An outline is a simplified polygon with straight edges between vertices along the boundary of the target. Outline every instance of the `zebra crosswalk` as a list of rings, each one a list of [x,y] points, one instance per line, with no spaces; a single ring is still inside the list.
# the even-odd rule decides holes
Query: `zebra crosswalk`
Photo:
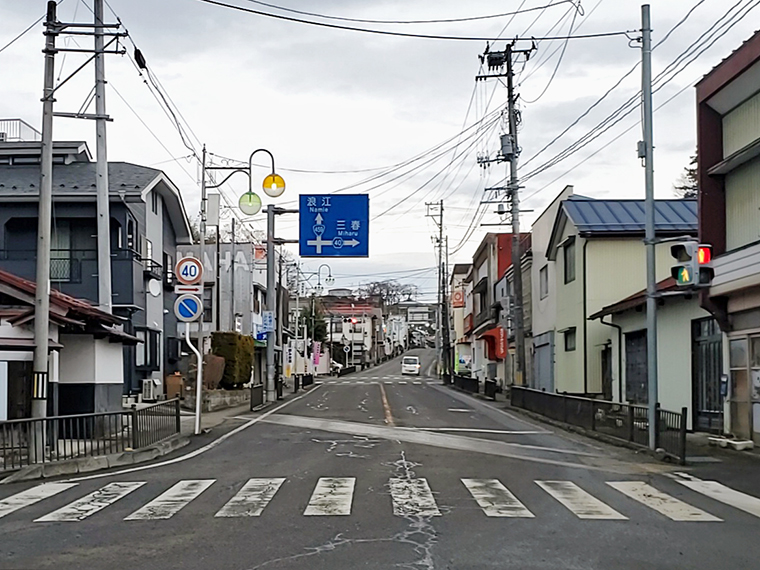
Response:
[[[337,379],[316,381],[315,384],[330,385],[369,385],[374,384],[397,385],[404,385],[427,386],[431,384],[436,384],[441,382],[433,379],[412,379],[415,377],[381,376],[374,376],[372,377],[361,377],[346,379]]]
[[[674,493],[680,495],[701,496],[699,507],[691,504],[687,498],[673,496],[647,481],[608,481],[600,488],[602,497],[596,496],[580,483],[557,480],[536,480],[535,485],[545,494],[526,493],[522,498],[498,479],[461,478],[458,492],[447,488],[444,494],[423,477],[392,477],[379,494],[390,496],[387,513],[399,517],[430,517],[451,516],[464,504],[479,510],[487,517],[532,519],[547,514],[547,504],[569,512],[579,520],[627,521],[642,515],[636,508],[645,507],[656,516],[676,522],[723,522],[721,517],[701,507],[711,504],[727,513],[726,506],[760,519],[760,499],[714,481],[702,481],[692,477],[677,481],[688,489],[679,493],[676,484]],[[180,516],[181,511],[218,482],[214,479],[179,480],[144,503],[149,485],[140,493],[131,494],[146,485],[146,481],[115,481],[84,494],[77,494],[78,483],[44,483],[0,499],[0,518],[22,517],[24,508],[38,513],[48,499],[67,497],[70,502],[32,519],[36,523],[74,523],[97,517],[116,503],[140,500],[141,504],[119,512],[124,521],[158,521]],[[305,516],[350,516],[358,509],[369,509],[376,513],[379,505],[368,487],[361,487],[357,477],[320,477],[313,485],[308,503],[300,505],[298,514]],[[268,506],[283,494],[284,477],[250,478],[230,488],[231,497],[215,494],[203,504],[219,502],[211,507],[210,516],[225,518],[265,517]],[[459,496],[464,494],[470,495],[465,504]],[[362,491],[356,498],[358,486]]]

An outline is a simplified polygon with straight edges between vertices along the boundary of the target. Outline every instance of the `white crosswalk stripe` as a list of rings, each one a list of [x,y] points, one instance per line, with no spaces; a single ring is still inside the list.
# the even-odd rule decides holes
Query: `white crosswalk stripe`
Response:
[[[654,512],[676,522],[722,522],[720,518],[689,503],[687,497],[677,498],[660,490],[654,484],[641,481],[607,481],[606,485]],[[546,513],[537,513],[530,504],[526,505],[498,479],[461,478],[462,483],[486,517],[535,518]],[[216,483],[215,479],[179,480],[147,503],[132,506],[133,512],[125,517],[125,521],[171,519]],[[628,517],[571,481],[534,481],[554,499],[580,519],[628,521]],[[146,484],[136,481],[110,483],[64,506],[37,518],[35,522],[83,521],[120,500]],[[348,516],[354,513],[354,497],[357,486],[357,477],[321,477],[315,484],[302,516]],[[390,478],[388,482],[392,503],[392,515],[406,517],[430,517],[442,515],[427,478]],[[213,515],[217,517],[257,517],[262,515],[287,479],[281,478],[251,478]],[[690,490],[760,518],[760,499],[733,489],[715,481],[703,481],[693,478],[678,481]],[[77,483],[43,483],[0,500],[0,519],[18,511],[76,487]],[[361,493],[361,508],[379,508],[367,498],[373,496]],[[634,506],[621,496],[617,501]]]
[[[760,500],[756,497],[737,491],[716,481],[705,481],[694,479],[689,480],[679,480],[678,482],[692,490],[707,496],[715,500],[731,506],[738,509],[760,518]]]
[[[621,482],[607,482],[608,485],[637,501],[675,521],[689,521],[720,522],[721,519],[658,490],[645,482],[635,481],[623,481]]]
[[[92,493],[42,517],[35,520],[35,522],[62,522],[81,521],[112,504],[145,484],[145,482],[113,482]]]
[[[514,517],[533,518],[534,516],[498,479],[462,479],[462,481],[478,504],[483,510],[487,517]]]
[[[12,513],[20,509],[38,502],[44,499],[55,495],[77,485],[76,483],[46,483],[18,493],[0,501],[0,518]]]
[[[157,520],[170,518],[197,497],[215,482],[214,478],[209,480],[194,480],[180,481],[168,490],[144,506],[125,518],[124,520]]]
[[[216,513],[215,517],[245,517],[260,516],[264,509],[269,503],[284,482],[286,478],[253,478],[248,480],[238,493],[220,510]]]
[[[577,516],[582,519],[617,520],[627,520],[627,517],[621,514],[608,505],[588,493],[573,483],[568,481],[535,481],[538,485]]]
[[[354,478],[320,478],[315,488],[308,505],[304,513],[305,516],[323,516],[350,515],[356,479]]]
[[[394,516],[418,516],[422,517],[435,516],[441,516],[431,490],[426,479],[422,478],[407,479],[395,478],[391,478],[389,483],[392,499]]]

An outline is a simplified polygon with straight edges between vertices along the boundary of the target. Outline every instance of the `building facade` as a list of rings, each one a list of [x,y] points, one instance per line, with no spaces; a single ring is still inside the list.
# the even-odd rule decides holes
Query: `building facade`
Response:
[[[72,403],[72,412],[121,408],[123,394],[142,393],[144,380],[161,387],[165,376],[175,370],[180,357],[180,345],[173,308],[175,296],[173,291],[177,244],[192,243],[190,226],[179,190],[160,170],[122,162],[112,162],[108,164],[109,184],[111,270],[113,314],[123,318],[125,332],[139,339],[139,344],[123,346],[122,386],[112,383],[107,394],[103,393],[93,402],[88,396],[93,390],[89,382],[69,383],[61,397]],[[51,286],[66,294],[98,303],[98,287],[95,167],[85,142],[54,143],[52,244],[51,251]],[[0,268],[30,280],[35,280],[41,145],[37,142],[0,142],[0,228]]]
[[[696,86],[697,106],[697,173],[699,192],[699,240],[712,246],[715,276],[711,287],[701,295],[701,303],[716,319],[725,335],[725,362],[724,373],[728,379],[724,429],[738,437],[760,443],[760,33],[756,33],[706,75]]]

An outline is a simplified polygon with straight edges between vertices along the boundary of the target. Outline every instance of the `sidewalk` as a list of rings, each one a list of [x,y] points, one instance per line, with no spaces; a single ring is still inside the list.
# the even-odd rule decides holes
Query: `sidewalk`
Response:
[[[209,430],[220,425],[230,418],[250,412],[250,403],[243,404],[245,405],[202,413],[201,418],[201,430]],[[180,426],[182,435],[193,435],[195,430],[195,414],[193,411],[181,409]]]

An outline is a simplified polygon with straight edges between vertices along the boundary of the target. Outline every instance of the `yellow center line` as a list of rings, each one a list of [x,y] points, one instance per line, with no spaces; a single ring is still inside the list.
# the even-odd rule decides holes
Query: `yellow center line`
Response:
[[[385,422],[390,426],[396,426],[392,416],[391,411],[383,384],[378,384],[380,388],[385,418]]]

